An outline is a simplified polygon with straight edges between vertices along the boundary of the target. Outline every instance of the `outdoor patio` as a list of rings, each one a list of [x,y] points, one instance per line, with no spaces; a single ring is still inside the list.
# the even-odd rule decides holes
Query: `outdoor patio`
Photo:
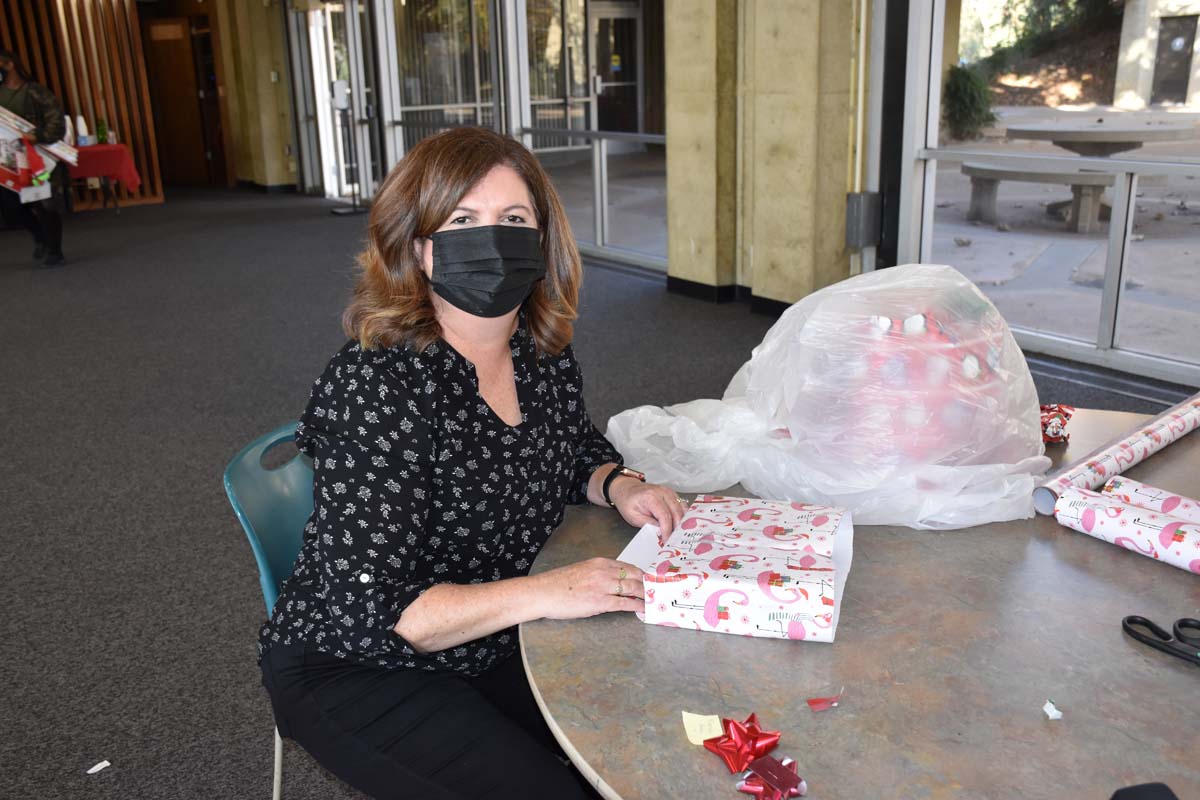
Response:
[[[1072,233],[1060,217],[1047,214],[1047,205],[1071,196],[1067,186],[1005,180],[1000,184],[995,225],[967,221],[971,184],[958,162],[940,161],[937,176],[933,261],[953,265],[978,284],[1013,326],[1094,342],[1097,331],[1108,241],[1108,221],[1103,218],[1098,232]],[[1117,337],[1122,348],[1194,362],[1200,349],[1200,320],[1194,312],[1200,304],[1200,286],[1193,275],[1200,260],[1200,181],[1190,176],[1166,176],[1145,181],[1138,189],[1130,256],[1118,318]],[[1068,155],[1050,142],[1007,140],[1002,133],[1009,125],[1108,119],[1143,122],[1196,123],[1200,115],[1168,112],[1124,112],[1105,107],[1059,108],[995,108],[999,119],[980,142],[952,144],[952,148],[1007,153]],[[1150,143],[1116,157],[1193,162],[1200,160],[1200,139],[1168,143]]]

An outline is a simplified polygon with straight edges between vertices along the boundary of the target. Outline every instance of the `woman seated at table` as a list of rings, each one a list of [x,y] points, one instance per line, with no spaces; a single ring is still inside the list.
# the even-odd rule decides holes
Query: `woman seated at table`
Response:
[[[561,761],[528,687],[517,651],[517,623],[541,618],[575,618],[643,608],[641,577],[635,566],[599,558],[530,576],[530,566],[571,502],[611,505],[631,524],[673,527],[683,514],[679,496],[621,468],[619,455],[591,423],[584,405],[580,370],[570,346],[581,275],[578,252],[556,192],[535,157],[516,141],[482,128],[456,128],[423,140],[391,171],[373,203],[361,276],[343,322],[350,339],[317,380],[297,430],[297,446],[313,458],[315,508],[306,528],[303,549],[260,638],[261,668],[279,729],[340,778],[375,797],[436,798],[587,797],[580,779]]]

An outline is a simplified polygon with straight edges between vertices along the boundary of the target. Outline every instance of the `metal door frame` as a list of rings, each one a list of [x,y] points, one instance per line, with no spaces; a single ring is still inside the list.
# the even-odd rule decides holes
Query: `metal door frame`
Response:
[[[374,196],[375,186],[369,127],[372,121],[366,116],[367,102],[365,79],[363,32],[360,25],[360,9],[364,0],[342,0],[346,23],[348,64],[352,103],[350,110],[360,197],[370,199]]]
[[[284,10],[289,51],[290,76],[295,110],[295,135],[298,151],[295,155],[298,163],[301,191],[307,194],[322,194],[324,181],[323,164],[320,149],[320,135],[309,33],[308,11],[293,8],[289,5]]]

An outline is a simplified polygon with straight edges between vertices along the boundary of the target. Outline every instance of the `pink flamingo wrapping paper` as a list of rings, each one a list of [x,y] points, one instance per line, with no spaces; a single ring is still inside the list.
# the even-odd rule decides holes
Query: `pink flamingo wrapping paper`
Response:
[[[1101,493],[1125,504],[1168,515],[1192,523],[1200,523],[1200,503],[1193,499],[1176,494],[1167,490],[1154,487],[1121,476],[1117,476],[1109,479],[1101,489]]]
[[[645,526],[618,558],[642,568],[646,607],[644,621],[649,624],[762,637],[832,643],[836,634],[842,594],[852,558],[853,530],[851,514],[843,509],[799,503],[704,495],[694,501],[680,523],[660,546],[656,527]]]
[[[1112,477],[1139,463],[1200,426],[1200,392],[1190,398],[1163,412],[1135,430],[1115,441],[1098,449],[1082,459],[1067,466],[1050,476],[1034,489],[1034,504],[1036,512],[1047,515],[1055,513],[1057,499],[1069,488],[1078,487],[1090,490],[1099,487]]]
[[[1200,525],[1149,509],[1123,503],[1110,494],[1103,494],[1077,487],[1069,487],[1060,494],[1055,506],[1055,518],[1061,525],[1185,570],[1200,574]]]

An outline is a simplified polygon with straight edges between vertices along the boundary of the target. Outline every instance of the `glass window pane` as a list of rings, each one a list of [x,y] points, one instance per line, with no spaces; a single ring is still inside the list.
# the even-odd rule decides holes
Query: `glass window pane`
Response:
[[[567,64],[569,72],[568,81],[570,94],[574,97],[587,97],[590,93],[586,38],[586,18],[584,0],[565,0],[568,60]]]
[[[527,0],[527,24],[529,44],[531,95],[531,118],[533,127],[587,129],[590,118],[590,92],[587,59],[585,0]],[[585,146],[584,142],[551,135],[534,135],[532,144],[535,150]]]
[[[973,281],[991,299],[1012,328],[1049,333],[1090,343],[1096,342],[1107,248],[1109,204],[1110,176],[1041,174],[977,162],[957,163],[939,161],[935,197],[932,262],[952,265]]]
[[[1200,283],[1196,279],[1200,256],[1200,178],[1165,174],[1140,177],[1132,238],[1127,253],[1125,280],[1118,311],[1117,344],[1119,348],[1200,364]]]
[[[1079,171],[1068,164],[1079,157],[1124,158],[1163,163],[1161,173],[1140,177],[1132,240],[1126,250],[1122,288],[1117,307],[1116,348],[1200,363],[1200,307],[1190,279],[1200,253],[1200,180],[1171,174],[1172,165],[1200,163],[1200,131],[1195,116],[1184,112],[1186,76],[1197,60],[1195,18],[1150,16],[1151,45],[1144,35],[1128,36],[1129,16],[1119,14],[1119,3],[1044,3],[1040,14],[1014,15],[997,4],[962,3],[961,17],[945,30],[941,104],[940,148],[1020,155],[1053,155],[1068,162],[1038,167],[1044,173]],[[1068,227],[1053,234],[1039,210],[1049,201],[1051,212],[1065,210],[1056,200],[1079,196],[1086,189],[1023,179],[999,181],[995,205],[1003,233],[994,224],[966,227],[972,189],[957,164],[939,163],[935,218],[936,259],[958,266],[978,281],[1013,325],[1094,342],[1105,269],[1110,188],[1104,186],[1099,225],[1079,233]],[[1053,32],[1071,31],[1072,45],[1037,49],[1029,46]],[[972,241],[968,246],[955,246],[955,238]],[[1087,59],[1072,58],[1074,52],[1091,54]]]
[[[479,74],[479,101],[490,105],[493,101],[495,88],[492,72],[493,63],[492,32],[489,15],[490,0],[473,0],[473,9],[475,17],[476,43]]]
[[[475,63],[471,37],[471,0],[397,0],[395,6],[398,68],[400,79],[403,106],[416,106],[476,102]]]
[[[526,0],[530,90],[530,96],[533,101],[563,98],[564,94],[564,44],[561,0]]]
[[[595,244],[595,235],[591,151],[589,147],[583,150],[538,151],[537,155],[555,187],[577,241]]]
[[[667,254],[666,185],[666,166],[665,147],[658,145],[648,145],[641,151],[610,154],[608,164],[609,190],[609,228],[610,244],[665,259]]]

